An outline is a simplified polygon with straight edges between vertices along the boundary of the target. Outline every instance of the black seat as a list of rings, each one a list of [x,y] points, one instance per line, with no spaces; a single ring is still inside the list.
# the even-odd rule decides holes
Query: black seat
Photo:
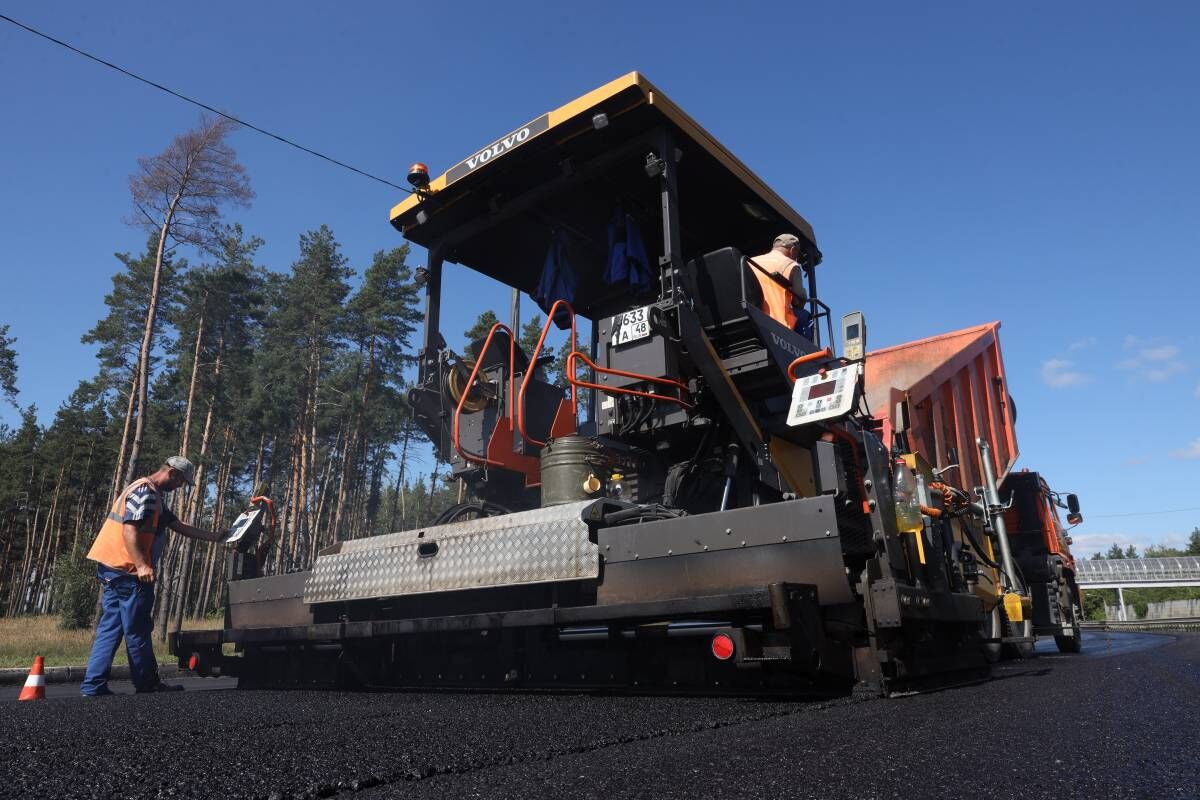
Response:
[[[747,306],[761,307],[762,294],[760,285],[742,254],[735,248],[729,247],[708,253],[689,262],[687,269],[696,293],[696,310],[703,326],[719,351],[725,356],[743,349],[750,344],[760,347],[757,330],[746,310]]]

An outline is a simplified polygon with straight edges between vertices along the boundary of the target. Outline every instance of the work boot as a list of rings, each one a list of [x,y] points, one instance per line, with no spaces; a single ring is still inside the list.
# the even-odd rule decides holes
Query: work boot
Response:
[[[143,689],[136,689],[135,692],[139,693],[172,692],[183,691],[184,687],[181,685],[166,684],[160,680],[159,682]]]

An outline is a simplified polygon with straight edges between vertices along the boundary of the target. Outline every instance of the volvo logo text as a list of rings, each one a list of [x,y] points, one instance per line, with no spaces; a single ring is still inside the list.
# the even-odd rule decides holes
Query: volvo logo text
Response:
[[[446,174],[447,185],[465,176],[481,166],[523,144],[549,128],[549,114],[542,116],[525,126],[496,141],[455,165]]]

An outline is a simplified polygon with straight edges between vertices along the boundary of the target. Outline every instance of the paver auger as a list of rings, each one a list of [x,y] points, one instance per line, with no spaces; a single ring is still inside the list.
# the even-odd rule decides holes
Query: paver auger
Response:
[[[810,224],[638,73],[631,73],[524,125],[431,180],[422,164],[411,169],[415,193],[391,210],[392,226],[429,251],[424,337],[411,407],[444,463],[464,482],[471,498],[422,529],[335,543],[320,553],[310,571],[260,578],[248,555],[229,583],[226,627],[176,634],[172,651],[202,674],[236,674],[246,686],[462,687],[712,692],[843,692],[856,683],[886,693],[947,673],[986,667],[989,647],[1033,641],[1020,631],[993,631],[992,619],[1021,620],[1032,604],[1005,542],[997,485],[1016,456],[1006,391],[982,378],[971,390],[996,416],[988,425],[968,413],[957,428],[958,439],[914,451],[907,442],[908,394],[889,384],[875,418],[864,397],[865,323],[859,313],[841,318],[842,357],[833,354],[835,320],[817,293],[820,256]],[[450,260],[532,295],[548,316],[535,351],[524,353],[507,325],[498,324],[460,356],[438,333],[443,266]],[[783,232],[798,236],[808,296],[793,295],[803,334],[784,326],[761,308],[768,274],[753,258]],[[568,392],[545,380],[547,334],[553,325],[569,333]],[[984,494],[952,489],[952,464],[960,453]],[[237,546],[247,554],[255,550],[253,533]]]

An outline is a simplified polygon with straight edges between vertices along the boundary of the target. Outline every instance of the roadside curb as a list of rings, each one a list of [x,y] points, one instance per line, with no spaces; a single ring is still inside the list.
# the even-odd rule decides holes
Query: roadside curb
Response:
[[[45,668],[45,683],[81,683],[86,670],[85,666],[60,666]],[[1,668],[0,673],[0,685],[8,685],[24,683],[29,673],[29,668]],[[160,678],[177,678],[184,672],[175,665],[159,665]],[[110,679],[129,680],[129,665],[120,665],[111,667]]]

